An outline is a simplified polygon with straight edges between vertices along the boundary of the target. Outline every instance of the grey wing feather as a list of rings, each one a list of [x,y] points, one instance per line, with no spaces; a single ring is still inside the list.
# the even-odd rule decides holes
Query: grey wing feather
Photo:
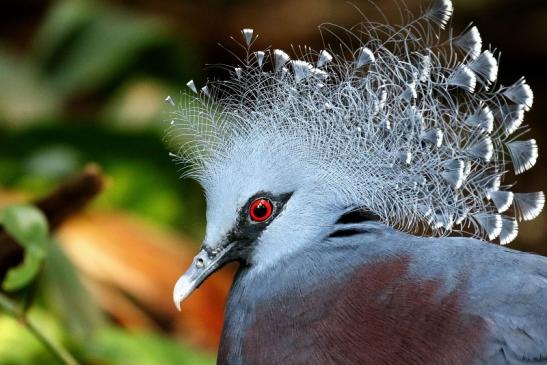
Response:
[[[446,293],[456,290],[464,274],[468,286],[465,305],[465,310],[484,319],[487,323],[489,329],[482,352],[476,364],[499,365],[547,365],[547,257],[521,252],[475,239],[461,238],[430,238],[416,237],[389,229],[375,223],[367,223],[368,236],[373,232],[382,231],[383,239],[390,245],[363,245],[366,255],[383,257],[405,253],[413,257],[411,271],[416,277],[443,278]]]
[[[467,273],[469,286],[466,306],[470,313],[478,315],[486,320],[490,329],[483,352],[478,364],[498,365],[543,364],[547,365],[547,257],[517,251],[477,240],[464,238],[411,238],[407,237],[405,245],[411,244],[410,252],[416,255],[415,273],[421,276],[444,277],[447,291],[454,289],[461,278],[461,273]]]
[[[479,281],[476,289],[482,292],[473,293],[478,300],[475,304],[479,309],[480,314],[490,322],[492,329],[483,358],[485,364],[547,364],[547,258],[506,249],[501,249],[499,259],[492,264],[498,267],[490,273],[491,279]]]

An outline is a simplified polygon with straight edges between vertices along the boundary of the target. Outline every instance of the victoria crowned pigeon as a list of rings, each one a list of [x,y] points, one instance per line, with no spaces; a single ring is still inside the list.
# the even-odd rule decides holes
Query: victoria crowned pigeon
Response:
[[[444,30],[453,11],[451,0],[436,0],[418,18],[403,10],[404,25],[385,25],[366,20],[350,30],[330,24],[321,27],[325,39],[331,39],[322,50],[294,46],[292,57],[280,49],[253,51],[253,29],[243,29],[241,45],[245,51],[226,79],[210,81],[200,89],[190,80],[188,86],[194,93],[178,105],[170,98],[173,114],[169,135],[183,141],[173,158],[187,166],[186,175],[201,182],[207,199],[207,228],[203,245],[187,272],[177,281],[173,296],[177,306],[210,275],[231,260],[241,263],[228,298],[218,360],[219,364],[244,365],[285,364],[547,364],[547,258],[502,247],[516,237],[519,222],[535,218],[544,206],[544,193],[511,192],[512,182],[504,182],[506,172],[522,173],[533,166],[538,156],[536,140],[522,138],[524,113],[532,107],[533,93],[523,78],[506,87],[497,83],[498,62],[492,51],[484,50],[478,29],[472,25],[460,34]]]

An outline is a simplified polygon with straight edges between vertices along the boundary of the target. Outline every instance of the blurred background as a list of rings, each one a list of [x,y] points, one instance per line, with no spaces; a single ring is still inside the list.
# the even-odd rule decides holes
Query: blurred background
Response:
[[[164,137],[169,112],[163,101],[168,94],[178,101],[187,91],[184,83],[193,78],[199,86],[213,72],[204,65],[236,62],[218,43],[236,50],[230,35],[240,40],[240,29],[251,26],[259,36],[255,47],[290,48],[290,44],[307,44],[319,50],[322,42],[316,25],[328,21],[350,27],[359,21],[359,14],[351,4],[340,0],[103,0],[3,0],[0,15],[0,210],[13,203],[38,201],[88,168],[100,180],[99,168],[104,172],[103,190],[83,209],[69,209],[79,197],[65,196],[62,204],[69,206],[58,225],[44,267],[29,286],[12,291],[6,296],[16,303],[32,303],[27,316],[55,342],[64,345],[82,364],[214,364],[221,329],[224,300],[236,267],[230,266],[215,275],[184,304],[181,314],[176,311],[171,298],[173,284],[191,261],[204,232],[204,200],[199,186],[192,181],[179,179],[180,167],[171,163]],[[508,85],[524,74],[535,93],[535,105],[525,120],[544,154],[546,150],[547,74],[547,2],[543,0],[455,0],[455,30],[463,30],[471,21],[479,27],[485,46],[501,49],[500,82]],[[20,323],[0,310],[0,365],[57,364],[57,360]],[[535,220],[521,225],[519,237],[510,247],[547,255],[546,213]],[[518,177],[516,191],[546,190],[547,162],[541,154],[536,168]],[[21,252],[3,260],[0,246],[0,278],[22,259]],[[382,20],[372,4],[365,0],[351,1],[371,19]],[[390,19],[397,20],[397,4],[391,0],[375,0]],[[420,1],[407,0],[408,6],[418,12]]]

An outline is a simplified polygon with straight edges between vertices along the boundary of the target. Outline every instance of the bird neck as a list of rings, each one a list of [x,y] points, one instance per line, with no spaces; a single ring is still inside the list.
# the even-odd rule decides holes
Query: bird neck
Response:
[[[332,238],[328,234],[321,240],[301,247],[288,255],[281,257],[277,263],[266,268],[249,265],[241,266],[233,282],[227,304],[219,358],[237,357],[226,363],[237,363],[236,359],[241,353],[246,334],[241,328],[248,328],[257,322],[257,313],[282,308],[288,295],[296,302],[305,302],[317,288],[324,288],[324,284],[333,289],[339,286],[350,273],[360,266],[382,254],[379,246],[369,248],[370,258],[363,255],[368,244],[358,237]],[[362,232],[367,231],[371,241],[377,241],[384,233],[393,231],[379,222],[350,223],[355,228]],[[320,295],[314,304],[320,312],[328,307],[329,297]],[[310,320],[307,314],[299,318],[292,317],[290,325],[299,326],[298,321],[303,325]],[[330,233],[338,231],[339,224],[331,226]],[[319,292],[334,293],[329,288]],[[308,314],[314,316],[313,310]]]

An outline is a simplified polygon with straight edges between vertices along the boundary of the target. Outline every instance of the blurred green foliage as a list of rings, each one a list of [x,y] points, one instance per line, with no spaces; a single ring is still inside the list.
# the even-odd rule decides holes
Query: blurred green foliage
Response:
[[[23,247],[25,252],[23,262],[18,266],[9,270],[2,283],[2,289],[6,291],[14,291],[22,289],[32,282],[39,272],[45,258],[49,239],[48,224],[46,219],[40,210],[30,205],[22,204],[10,206],[0,213],[0,224],[4,227],[5,231]]]
[[[129,333],[111,326],[103,328],[90,339],[76,343],[70,343],[69,336],[50,314],[41,310],[31,311],[31,318],[51,337],[57,341],[67,343],[74,354],[84,363],[111,365],[206,365],[215,363],[213,356],[200,354],[176,341],[157,335],[146,333]],[[56,361],[48,352],[44,351],[42,345],[13,319],[0,316],[0,364],[5,365],[33,364],[48,365],[58,365]]]
[[[201,364],[214,363],[214,359],[210,356],[199,354],[181,344],[157,335],[141,333],[129,333],[106,324],[78,279],[78,275],[57,244],[53,243],[49,236],[47,221],[41,212],[33,206],[24,204],[14,204],[0,211],[0,224],[25,250],[25,258],[22,264],[10,270],[2,284],[4,290],[22,293],[20,302],[21,319],[27,324],[24,306],[35,287],[28,287],[36,278],[44,261],[47,257],[46,273],[43,286],[44,304],[40,308],[31,312],[31,319],[36,327],[46,336],[51,336],[55,341],[68,344],[73,352],[85,363],[146,365],[153,364]],[[57,360],[14,318],[10,319],[5,315],[0,315],[0,364],[57,364]]]
[[[113,182],[97,204],[105,208],[122,208],[180,230],[198,238],[203,234],[203,204],[199,187],[195,183],[178,181],[177,172],[169,160],[163,137],[166,116],[160,102],[171,91],[177,90],[197,63],[190,42],[173,36],[168,27],[157,19],[128,13],[101,3],[86,1],[58,1],[51,6],[32,43],[31,48],[25,56],[10,54],[0,46],[0,124],[0,185],[26,191],[35,196],[44,193],[63,180],[79,171],[87,162],[98,162]]]
[[[196,238],[202,237],[203,231],[203,214],[204,206],[201,189],[195,182],[178,180],[178,173],[167,155],[167,150],[159,135],[154,132],[142,131],[125,132],[105,127],[90,125],[63,125],[43,126],[21,131],[8,131],[0,145],[0,185],[7,187],[16,187],[20,190],[36,195],[45,194],[60,182],[81,170],[86,163],[95,162],[102,166],[111,182],[105,191],[95,204],[103,208],[115,208],[124,209],[170,227],[178,229]]]
[[[108,178],[107,190],[92,204],[98,209],[127,211],[169,228],[176,229],[197,239],[203,236],[204,204],[200,187],[195,182],[178,180],[178,172],[170,160],[163,135],[166,127],[163,100],[167,94],[178,95],[180,88],[199,65],[194,45],[179,32],[175,32],[161,19],[120,9],[107,2],[62,0],[52,2],[24,52],[13,50],[0,42],[0,182],[2,188],[25,193],[33,199],[48,192],[91,162],[99,163]],[[13,291],[12,298],[23,307],[29,299],[35,302],[28,315],[47,336],[64,345],[83,363],[120,365],[178,364],[214,364],[214,359],[163,335],[128,332],[108,323],[84,288],[74,267],[59,247],[49,236],[45,219],[32,207],[24,205],[12,207],[0,213],[0,223],[26,250],[25,262],[10,271],[3,284],[3,289]],[[58,364],[56,359],[18,322],[0,312],[0,365]],[[32,283],[37,277],[38,290]]]

